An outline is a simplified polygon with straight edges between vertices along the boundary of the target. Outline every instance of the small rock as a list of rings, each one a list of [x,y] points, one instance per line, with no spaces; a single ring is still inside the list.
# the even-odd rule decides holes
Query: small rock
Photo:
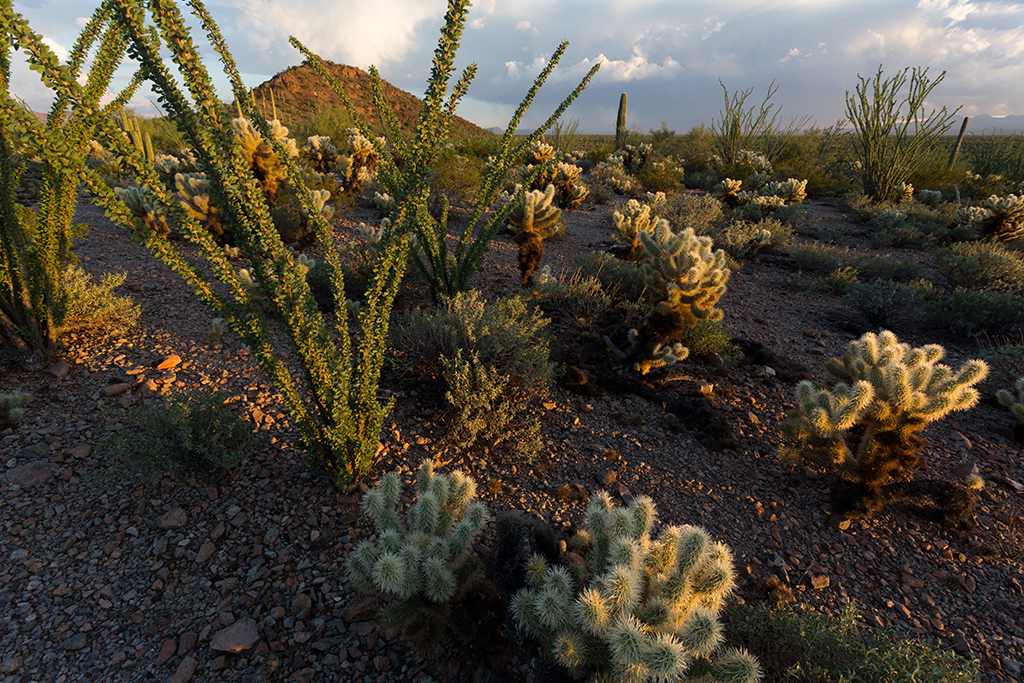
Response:
[[[53,364],[46,368],[46,372],[58,379],[62,379],[68,375],[72,366],[68,363],[64,361],[60,361]]]
[[[223,670],[227,668],[227,657],[222,655],[217,657],[211,662],[210,667],[210,672],[218,672]]]
[[[70,449],[69,454],[73,457],[79,458],[88,456],[91,451],[91,446],[88,444],[80,444]]]
[[[163,643],[157,657],[156,663],[158,666],[166,663],[174,656],[177,650],[177,645],[174,639],[166,639]]]
[[[811,584],[814,590],[821,590],[830,586],[830,580],[828,576],[811,576]]]
[[[169,680],[169,683],[188,683],[191,679],[197,667],[197,660],[192,657],[186,657],[179,665],[175,672]]]
[[[177,656],[182,656],[188,654],[195,646],[198,640],[198,634],[191,632],[185,632],[180,638],[177,651]]]
[[[305,593],[299,593],[295,598],[293,602],[293,612],[298,618],[302,619],[312,606],[312,601],[309,595]]]
[[[9,469],[5,475],[7,483],[23,486],[32,486],[44,482],[54,475],[56,469],[54,465],[47,461],[37,461]]]
[[[180,364],[182,359],[176,354],[172,354],[167,357],[156,365],[156,370],[161,371],[176,367]]]
[[[102,396],[107,398],[117,396],[127,391],[131,388],[131,384],[125,383],[115,383],[117,384],[108,385],[101,388],[100,393]]]
[[[250,618],[246,617],[219,631],[214,635],[211,641],[211,648],[218,651],[233,652],[240,652],[256,644],[259,639],[255,621]]]
[[[23,664],[23,659],[20,657],[11,657],[4,660],[0,665],[0,673],[9,674],[13,674],[21,668]]]
[[[616,472],[612,470],[606,470],[601,474],[596,477],[597,482],[599,485],[607,487],[614,483],[616,479]]]
[[[187,513],[180,507],[172,510],[166,513],[159,519],[158,524],[159,528],[164,529],[174,529],[182,527],[187,523],[188,519]]]
[[[83,633],[78,633],[69,637],[63,642],[62,646],[65,650],[74,651],[83,649],[87,643],[87,634]]]
[[[216,550],[216,545],[208,541],[203,543],[198,552],[195,559],[198,564],[204,564],[212,555]]]
[[[1012,675],[1016,676],[1021,673],[1021,665],[1014,660],[1006,656],[1002,656],[1000,661],[1004,669]]]
[[[962,634],[957,633],[954,637],[953,646],[956,651],[963,656],[967,656],[971,654],[971,647]]]
[[[344,614],[345,621],[351,623],[371,620],[375,618],[379,604],[378,598],[374,594],[368,593],[362,593],[353,598]]]
[[[374,658],[373,663],[374,667],[377,672],[382,673],[388,670],[391,665],[391,660],[384,656],[378,656]]]
[[[568,485],[564,485],[558,490],[557,497],[561,500],[569,500],[572,495],[572,488]]]

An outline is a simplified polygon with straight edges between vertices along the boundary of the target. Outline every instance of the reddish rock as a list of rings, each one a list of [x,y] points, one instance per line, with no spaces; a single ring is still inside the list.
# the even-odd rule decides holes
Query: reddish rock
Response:
[[[169,680],[169,683],[188,683],[191,679],[197,667],[197,660],[192,657],[186,657],[179,665],[175,672]]]
[[[163,371],[178,366],[181,362],[180,356],[173,354],[168,356],[156,366],[156,370]]]
[[[172,639],[166,639],[162,645],[156,661],[157,665],[162,665],[170,660],[175,654],[177,650],[177,643]]]
[[[256,644],[259,639],[256,623],[253,619],[246,617],[219,631],[214,635],[211,641],[211,649],[227,652],[240,652]]]
[[[55,466],[51,463],[46,461],[37,461],[15,467],[7,471],[5,475],[7,483],[23,486],[32,486],[43,482],[52,477],[56,470]]]
[[[105,386],[99,391],[102,396],[107,398],[117,396],[127,391],[131,388],[131,385],[127,383],[119,383]]]
[[[196,645],[198,638],[198,634],[191,632],[186,632],[180,637],[177,652],[178,657],[188,654]]]
[[[363,593],[354,597],[344,614],[344,618],[348,623],[367,621],[374,619],[378,610],[379,604],[378,598],[374,594],[368,593]]]
[[[173,529],[182,527],[188,522],[188,514],[181,508],[176,508],[162,515],[157,523],[160,529]]]
[[[89,455],[92,447],[88,444],[81,444],[74,447],[69,450],[69,454],[74,457],[85,457]]]
[[[72,366],[68,363],[64,361],[55,363],[46,368],[46,372],[58,379],[62,379],[68,375]]]
[[[212,555],[216,551],[216,547],[213,543],[208,541],[201,546],[195,559],[198,564],[204,564]]]

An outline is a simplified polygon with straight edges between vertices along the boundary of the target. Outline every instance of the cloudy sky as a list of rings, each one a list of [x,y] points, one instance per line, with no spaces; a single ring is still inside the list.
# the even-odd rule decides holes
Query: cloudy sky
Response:
[[[872,76],[882,64],[887,74],[909,66],[929,67],[931,76],[948,73],[928,102],[933,107],[962,108],[961,115],[1024,115],[1024,0],[820,0],[695,2],[690,0],[477,0],[470,13],[457,64],[478,63],[479,72],[459,113],[483,127],[503,126],[562,38],[571,45],[522,125],[529,128],[542,122],[596,61],[604,60],[599,74],[565,117],[578,119],[583,132],[613,133],[619,94],[629,93],[628,124],[645,131],[664,123],[681,133],[714,120],[724,104],[719,78],[730,91],[755,89],[748,103],[760,102],[773,79],[779,88],[771,101],[782,108],[782,120],[809,115],[817,125],[828,126],[844,116],[844,93],[855,88],[858,74]],[[287,41],[292,34],[324,58],[365,68],[373,63],[396,86],[422,96],[446,3],[440,0],[207,0],[206,5],[223,31],[248,85],[255,86],[302,59]],[[70,48],[98,0],[14,0],[14,5],[60,54]],[[47,96],[28,68],[15,64],[11,90],[37,109],[46,109]],[[140,113],[154,112],[151,93],[142,92],[135,104]],[[225,84],[220,96],[231,99]]]

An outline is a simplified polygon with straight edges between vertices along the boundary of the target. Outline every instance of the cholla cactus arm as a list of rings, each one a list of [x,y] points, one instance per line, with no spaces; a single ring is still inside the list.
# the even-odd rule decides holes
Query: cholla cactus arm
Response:
[[[395,530],[404,531],[398,517],[396,509],[398,498],[401,492],[401,486],[396,473],[388,473],[382,479],[379,485],[364,496],[362,504],[364,512],[368,514],[373,518],[376,528],[382,533],[389,530]]]
[[[549,184],[545,192],[533,191],[524,194],[522,201],[510,215],[511,226],[514,232],[513,238],[519,245],[518,261],[521,273],[521,283],[524,288],[531,286],[544,252],[543,240],[556,232],[561,214],[561,210],[553,204],[555,193],[554,185]]]
[[[1017,393],[1016,399],[1008,390],[1003,389],[998,391],[997,398],[1001,405],[1010,409],[1020,422],[1024,423],[1024,376],[1017,379],[1015,386]]]
[[[988,214],[975,220],[975,225],[983,239],[992,239],[1007,242],[1020,238],[1024,233],[1024,194],[1018,195],[1011,194],[1001,198],[994,195],[979,204]]]

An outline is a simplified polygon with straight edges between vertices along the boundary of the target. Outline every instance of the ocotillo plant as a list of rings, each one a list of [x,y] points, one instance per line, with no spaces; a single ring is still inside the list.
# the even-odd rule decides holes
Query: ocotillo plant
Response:
[[[587,509],[586,529],[573,539],[573,546],[590,548],[589,581],[585,585],[582,568],[551,567],[541,556],[532,556],[527,571],[528,586],[513,597],[512,610],[518,626],[541,642],[546,652],[576,678],[635,683],[650,681],[716,681],[720,683],[753,683],[761,677],[758,662],[744,651],[731,649],[718,653],[724,636],[716,614],[734,586],[732,559],[729,549],[721,543],[712,543],[703,529],[689,526],[664,528],[658,540],[650,538],[656,515],[652,500],[641,495],[627,508],[616,508],[607,492],[600,492],[592,498]]]
[[[125,52],[125,41],[119,29],[112,24],[108,5],[101,6],[86,25],[70,53],[66,64],[60,64],[57,57],[21,16],[13,10],[10,0],[0,0],[0,155],[0,321],[0,339],[23,351],[39,351],[46,355],[54,351],[64,300],[63,275],[71,257],[72,238],[78,227],[72,225],[79,182],[78,174],[93,137],[93,130],[126,104],[139,83],[139,74],[106,107],[99,104]],[[41,123],[9,93],[10,47],[24,48],[31,64],[47,86],[65,82],[74,84],[73,94],[57,94],[45,123]],[[43,173],[39,204],[35,212],[15,207],[14,194],[20,173],[13,160],[12,137],[16,123],[26,135],[24,141],[42,161]],[[88,74],[83,73],[90,53],[95,51]]]
[[[616,122],[615,145],[616,151],[622,149],[626,142],[627,94],[623,92],[620,97]]]

